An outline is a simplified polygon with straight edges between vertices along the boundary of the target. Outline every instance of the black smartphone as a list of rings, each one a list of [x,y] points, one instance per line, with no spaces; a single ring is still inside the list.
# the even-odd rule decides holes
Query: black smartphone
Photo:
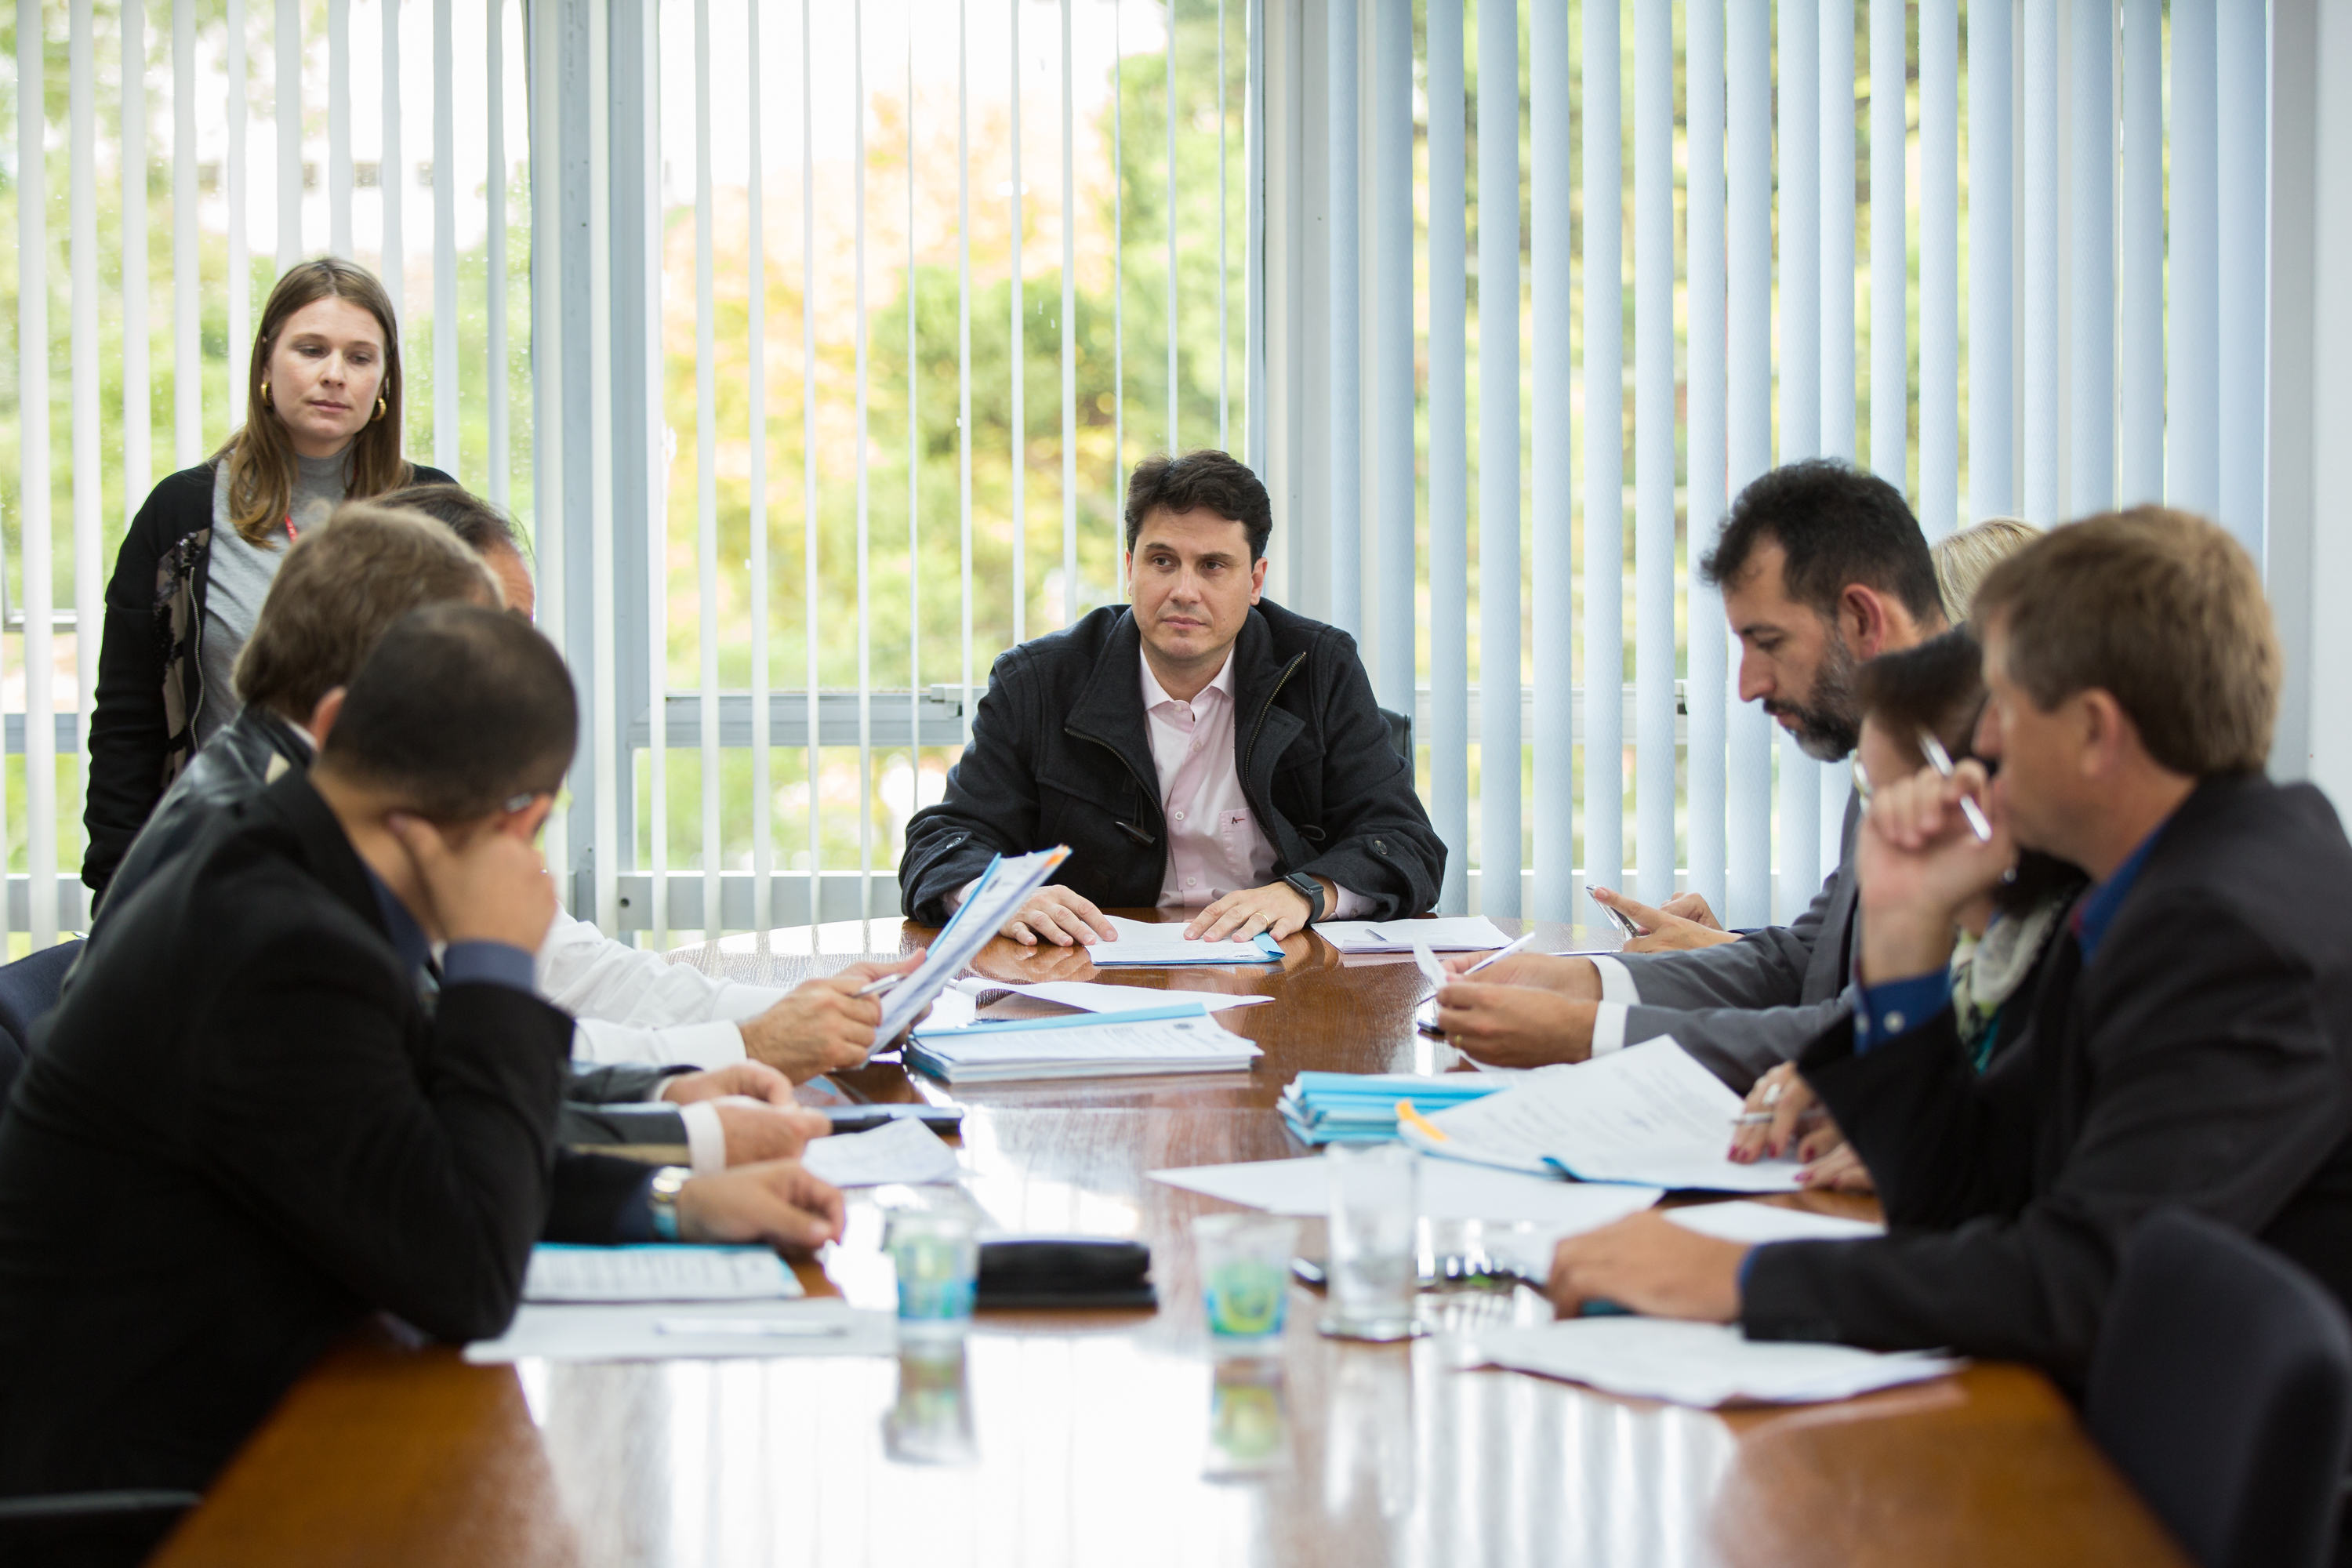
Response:
[[[819,1108],[832,1121],[835,1133],[848,1133],[873,1130],[900,1120],[918,1120],[939,1134],[959,1133],[963,1114],[961,1106],[908,1102],[884,1103],[863,1103]]]

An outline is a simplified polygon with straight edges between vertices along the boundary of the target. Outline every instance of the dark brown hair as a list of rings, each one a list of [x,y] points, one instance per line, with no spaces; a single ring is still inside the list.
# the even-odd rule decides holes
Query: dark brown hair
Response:
[[[1779,542],[1784,552],[1783,590],[1789,598],[1833,621],[1843,588],[1858,583],[1896,598],[1916,620],[1931,625],[1943,619],[1943,604],[1927,542],[1899,490],[1874,474],[1837,459],[1815,458],[1785,465],[1761,475],[1739,492],[1699,568],[1704,580],[1717,586],[1737,584],[1748,574],[1754,552],[1767,542]]]
[[[1968,628],[1960,626],[1906,649],[1878,656],[1862,666],[1855,687],[1859,715],[1898,739],[1932,731],[1955,760],[1973,755],[1974,731],[1987,695],[1980,646]],[[2055,892],[2071,892],[2087,879],[2073,864],[2038,851],[2024,850],[2009,878],[1994,889],[1995,907],[2011,913],[2022,913]]]
[[[2091,518],[2056,530],[1997,566],[1979,587],[1971,615],[1980,627],[2001,627],[2006,673],[2045,712],[2081,690],[2105,689],[2132,720],[2148,753],[2168,770],[2194,778],[2257,773],[2266,764],[2283,678],[2283,657],[2258,571],[2243,548],[2221,527],[2183,511],[2150,506]]]
[[[1125,510],[1125,544],[1132,552],[1143,525],[1153,511],[1164,509],[1176,513],[1202,509],[1245,527],[1253,563],[1263,556],[1272,531],[1270,498],[1254,471],[1223,451],[1202,448],[1178,456],[1156,455],[1139,464],[1130,479]]]
[[[319,300],[341,297],[372,312],[383,334],[383,376],[378,392],[383,412],[362,426],[345,450],[345,499],[363,500],[411,482],[414,468],[401,455],[402,414],[399,340],[393,307],[379,280],[364,268],[338,257],[321,257],[296,264],[281,274],[269,295],[250,352],[247,392],[247,420],[214,455],[228,464],[227,515],[242,538],[257,545],[274,535],[289,510],[297,460],[287,428],[263,392],[276,344],[289,316]]]
[[[496,581],[480,557],[443,524],[415,511],[358,501],[339,507],[325,523],[303,532],[289,550],[233,670],[239,700],[304,723],[325,694],[351,680],[388,626],[410,611],[425,604],[452,599],[494,607],[501,603]]]
[[[415,609],[392,625],[348,686],[342,710],[322,746],[319,766],[340,777],[394,795],[400,804],[440,826],[488,816],[517,795],[548,794],[559,789],[577,743],[577,701],[569,674],[553,647],[533,628],[499,611],[473,605],[441,603]]]

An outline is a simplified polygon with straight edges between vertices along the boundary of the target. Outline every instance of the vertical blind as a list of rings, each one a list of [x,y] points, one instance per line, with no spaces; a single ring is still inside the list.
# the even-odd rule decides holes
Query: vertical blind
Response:
[[[2240,0],[1654,0],[1515,5],[1490,0],[17,0],[4,199],[16,204],[14,384],[0,385],[5,558],[5,928],[18,950],[80,925],[81,754],[106,573],[160,466],[199,462],[238,422],[252,326],[278,269],[328,249],[379,268],[402,312],[411,452],[516,510],[535,543],[542,624],[566,648],[587,700],[587,741],[549,845],[581,912],[652,941],[892,911],[898,834],[940,786],[997,651],[1120,598],[1120,484],[1142,454],[1215,442],[1282,473],[1273,595],[1359,634],[1381,702],[1414,715],[1421,786],[1450,853],[1443,907],[1575,919],[1586,884],[1702,890],[1735,925],[1790,916],[1835,858],[1846,775],[1802,758],[1738,691],[1719,604],[1692,570],[1731,495],[1775,461],[1849,455],[1903,488],[1932,537],[1998,513],[2043,521],[2158,497],[2215,514],[2261,554],[2263,523],[2267,8]],[[1295,338],[1331,395],[1305,442],[1265,389],[1309,384],[1276,361]],[[1303,267],[1267,193],[1312,190],[1321,236]]]
[[[1368,443],[1339,396],[1318,461],[1305,555],[1331,563],[1328,592],[1302,566],[1288,585],[1366,643],[1381,700],[1420,715],[1423,790],[1452,854],[1444,907],[1577,920],[1586,885],[1626,886],[1649,901],[1696,888],[1734,925],[1792,917],[1837,860],[1848,770],[1811,761],[1737,692],[1738,651],[1696,565],[1732,496],[1770,465],[1818,455],[1857,461],[1903,489],[1932,541],[1990,515],[2049,524],[2122,504],[2165,500],[2213,514],[2263,556],[2265,6],[2221,0],[1805,0],[1483,4],[1303,5],[1295,26],[1326,80],[1321,218],[1330,234],[1292,280],[1269,271],[1274,304],[1329,314],[1328,384],[1361,387]],[[1415,309],[1399,307],[1400,210],[1414,211]],[[1409,491],[1420,509],[1412,564],[1391,522]]]

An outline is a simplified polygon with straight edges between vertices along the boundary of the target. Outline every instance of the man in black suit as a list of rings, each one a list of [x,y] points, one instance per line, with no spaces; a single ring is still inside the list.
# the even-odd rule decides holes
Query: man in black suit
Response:
[[[632,1162],[559,1152],[553,1130],[573,1021],[533,994],[530,951],[552,917],[553,889],[532,843],[572,754],[577,717],[569,676],[551,646],[520,621],[484,607],[443,602],[395,623],[346,691],[316,764],[227,809],[194,847],[111,910],[52,1015],[0,1121],[0,1494],[203,1485],[311,1361],[367,1311],[383,1310],[450,1341],[497,1334],[511,1318],[533,1240],[706,1239],[812,1246],[839,1234],[840,1195],[786,1161],[691,1181]]]
[[[2154,1206],[2182,1203],[2275,1247],[2352,1302],[2352,847],[2320,792],[2263,778],[2283,664],[2255,567],[2227,533],[2185,514],[2147,508],[2063,528],[1995,569],[1975,602],[1991,696],[1976,746],[2000,773],[1966,762],[1949,782],[1929,771],[1876,793],[1862,839],[1856,1016],[1825,1032],[1800,1058],[1801,1069],[1874,1174],[1892,1232],[1881,1239],[1737,1247],[1646,1216],[1559,1246],[1551,1291],[1564,1311],[1600,1297],[1660,1315],[1736,1320],[1755,1338],[1837,1340],[1874,1348],[1934,1347],[2037,1363],[2071,1384],[2085,1373],[2126,1235]],[[2026,1039],[1979,1079],[1959,1045],[1948,1000],[1954,910],[1997,882],[2021,844],[2075,862],[2094,877],[2050,955]],[[1980,844],[1958,809],[1964,794],[1984,803],[1995,832]]]
[[[1006,920],[1002,932],[1024,945],[1089,942],[1116,936],[1098,905],[1153,906],[1189,913],[1188,935],[1211,940],[1282,939],[1322,919],[1397,919],[1426,912],[1436,901],[1446,852],[1415,795],[1412,766],[1397,752],[1350,637],[1262,599],[1273,513],[1266,489],[1249,468],[1218,450],[1149,458],[1131,475],[1124,519],[1133,606],[1106,606],[1000,658],[941,801],[910,818],[899,869],[904,913],[919,922],[942,924],[993,858],[1068,844],[1073,852],[1055,877]]]

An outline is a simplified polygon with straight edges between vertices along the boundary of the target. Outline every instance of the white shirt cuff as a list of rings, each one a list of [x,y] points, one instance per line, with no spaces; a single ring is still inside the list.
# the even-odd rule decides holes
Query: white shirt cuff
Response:
[[[1596,1058],[1623,1048],[1629,1009],[1624,1003],[1605,1001],[1597,1005],[1590,1051],[1591,1058]]]
[[[723,1019],[667,1026],[631,1025],[583,1017],[576,1022],[573,1042],[574,1061],[593,1065],[645,1063],[658,1065],[682,1064],[699,1068],[715,1068],[747,1059],[743,1033],[736,1023]]]
[[[1373,899],[1335,883],[1337,897],[1335,907],[1328,912],[1326,918],[1331,920],[1354,920],[1363,917],[1373,906]]]
[[[978,886],[981,879],[975,878],[960,888],[943,896],[942,902],[950,915],[961,907]]]
[[[1591,957],[1601,984],[1601,1002],[1632,1005],[1641,1003],[1638,987],[1629,966],[1612,955],[1598,954]]]
[[[714,1175],[724,1172],[728,1166],[724,1130],[716,1105],[710,1101],[698,1101],[678,1107],[686,1135],[693,1173],[698,1176]]]

